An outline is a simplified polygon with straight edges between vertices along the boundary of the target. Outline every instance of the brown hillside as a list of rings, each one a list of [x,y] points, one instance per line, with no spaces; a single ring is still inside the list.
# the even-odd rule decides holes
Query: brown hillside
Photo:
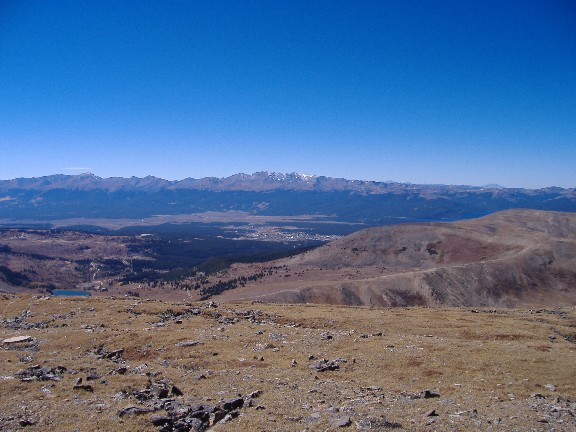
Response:
[[[264,271],[265,277],[219,295],[222,300],[254,299],[294,303],[304,302],[378,306],[437,305],[460,306],[503,306],[576,304],[576,214],[525,210],[513,210],[493,214],[479,219],[447,223],[410,224],[367,229],[298,256],[261,265],[236,265],[225,276],[231,278]]]

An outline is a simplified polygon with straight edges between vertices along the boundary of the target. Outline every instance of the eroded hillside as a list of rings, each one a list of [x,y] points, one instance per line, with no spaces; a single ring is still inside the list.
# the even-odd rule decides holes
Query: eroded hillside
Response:
[[[235,265],[223,278],[260,272],[266,276],[256,281],[248,281],[243,287],[223,292],[218,298],[225,300],[254,299],[292,303],[324,303],[379,306],[405,306],[410,305],[489,306],[546,305],[576,304],[576,214],[522,210],[513,210],[493,214],[479,219],[449,223],[412,224],[374,228],[358,232],[303,254],[263,265]]]

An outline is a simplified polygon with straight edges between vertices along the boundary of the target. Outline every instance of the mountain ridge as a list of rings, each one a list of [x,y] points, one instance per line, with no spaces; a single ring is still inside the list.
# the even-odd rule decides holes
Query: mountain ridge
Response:
[[[296,173],[282,173],[262,171],[251,174],[240,173],[225,177],[205,177],[196,179],[190,177],[180,180],[168,180],[150,175],[143,177],[100,177],[90,173],[73,175],[59,174],[37,177],[26,178],[22,177],[4,180],[0,180],[0,191],[35,189],[43,191],[54,189],[92,190],[97,189],[112,191],[120,189],[131,190],[139,189],[151,191],[166,189],[230,190],[257,191],[264,191],[281,189],[294,190],[344,190],[368,193],[387,193],[391,191],[406,190],[415,191],[425,189],[440,191],[452,190],[481,191],[491,190],[496,192],[504,190],[515,191],[544,191],[565,192],[576,194],[576,188],[565,188],[550,186],[536,189],[524,188],[510,188],[495,184],[489,184],[482,186],[438,184],[419,184],[391,181],[356,180]]]
[[[509,307],[543,305],[576,304],[576,214],[527,210],[507,210],[476,219],[446,223],[409,224],[369,228],[352,234],[305,253],[266,264],[266,269],[259,264],[236,264],[227,277],[258,271],[267,275],[262,281],[248,283],[242,287],[225,292],[215,298],[229,301],[258,299],[266,301],[292,303],[321,303],[379,307],[402,306],[486,306]]]
[[[482,216],[493,212],[515,208],[576,212],[576,190],[553,187],[538,189],[489,188],[473,186],[435,185],[417,185],[404,183],[351,180],[293,173],[287,174],[261,172],[252,174],[237,174],[223,178],[211,177],[171,181],[151,176],[125,178],[119,177],[101,178],[92,174],[48,176],[28,179],[24,178],[0,181],[0,224],[11,226],[19,221],[38,221],[45,223],[50,221],[82,218],[143,219],[159,215],[185,215],[212,212],[241,212],[256,216],[312,216],[336,222],[356,223],[371,226],[414,221],[448,221]]]

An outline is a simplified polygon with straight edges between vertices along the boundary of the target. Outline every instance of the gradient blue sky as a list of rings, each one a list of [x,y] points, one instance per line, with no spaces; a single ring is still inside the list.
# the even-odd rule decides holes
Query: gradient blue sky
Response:
[[[290,0],[130,1],[0,0],[0,179],[89,171],[102,177],[152,175],[173,180],[188,177],[221,176],[259,171],[296,172],[354,179],[477,185],[496,183],[512,187],[576,186],[576,7],[571,0],[530,1]]]

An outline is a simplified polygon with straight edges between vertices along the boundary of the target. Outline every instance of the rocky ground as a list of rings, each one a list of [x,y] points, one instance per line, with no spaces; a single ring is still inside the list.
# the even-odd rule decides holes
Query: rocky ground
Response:
[[[4,295],[0,299],[0,431],[63,431],[129,430],[134,431],[324,431],[328,430],[499,431],[576,431],[576,308],[540,309],[401,308],[378,309],[331,306],[203,303],[173,303],[125,298],[74,298]]]

